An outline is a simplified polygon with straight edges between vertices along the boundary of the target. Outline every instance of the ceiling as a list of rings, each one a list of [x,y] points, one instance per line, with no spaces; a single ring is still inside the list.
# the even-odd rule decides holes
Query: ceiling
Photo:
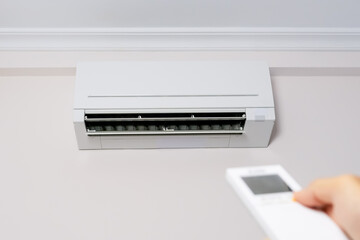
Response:
[[[315,28],[360,28],[360,0],[303,0],[299,1],[283,0],[254,0],[250,1],[236,0],[115,0],[63,0],[59,1],[39,0],[2,0],[0,4],[0,28],[100,28],[133,27],[255,27],[266,27]]]

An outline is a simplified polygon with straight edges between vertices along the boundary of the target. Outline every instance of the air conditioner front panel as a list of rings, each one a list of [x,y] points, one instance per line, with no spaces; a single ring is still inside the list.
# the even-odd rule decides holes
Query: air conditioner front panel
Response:
[[[265,62],[217,61],[125,61],[123,62],[102,62],[82,63],[78,64],[77,71],[76,94],[74,109],[78,109],[149,108],[153,109],[160,108],[230,108],[239,107],[239,101],[245,107],[273,107],[273,100],[269,75],[269,71]]]
[[[212,135],[208,136],[202,135],[198,136],[194,135],[178,135],[180,136],[171,135],[165,136],[154,135],[150,136],[110,136],[106,137],[101,135],[101,143],[102,149],[134,149],[163,148],[225,148],[229,147],[230,138],[229,135]]]

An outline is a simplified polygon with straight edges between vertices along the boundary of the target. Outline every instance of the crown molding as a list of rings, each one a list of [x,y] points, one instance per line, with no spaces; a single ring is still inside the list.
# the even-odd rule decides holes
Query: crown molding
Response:
[[[0,28],[0,51],[7,51],[123,51],[223,51],[230,50],[253,51],[360,51],[360,28]]]

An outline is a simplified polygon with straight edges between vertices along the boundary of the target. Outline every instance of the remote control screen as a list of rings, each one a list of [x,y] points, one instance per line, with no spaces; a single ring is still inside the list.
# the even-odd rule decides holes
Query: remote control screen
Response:
[[[255,195],[262,194],[278,193],[283,192],[290,192],[292,191],[290,187],[285,183],[279,175],[264,175],[262,176],[256,176],[242,177],[243,180]]]

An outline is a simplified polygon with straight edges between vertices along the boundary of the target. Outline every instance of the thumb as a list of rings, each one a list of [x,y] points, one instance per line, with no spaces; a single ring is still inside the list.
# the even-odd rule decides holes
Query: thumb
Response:
[[[293,197],[295,201],[296,201],[305,206],[313,208],[316,207],[322,207],[326,205],[322,202],[323,201],[318,200],[313,191],[308,189],[304,189],[304,190],[297,192],[295,192]]]
[[[299,192],[295,192],[294,195],[294,199],[298,202],[308,207],[312,207],[321,208],[326,206],[332,204],[333,195],[335,190],[334,187],[335,184],[333,179],[321,179],[315,181],[308,187]]]

